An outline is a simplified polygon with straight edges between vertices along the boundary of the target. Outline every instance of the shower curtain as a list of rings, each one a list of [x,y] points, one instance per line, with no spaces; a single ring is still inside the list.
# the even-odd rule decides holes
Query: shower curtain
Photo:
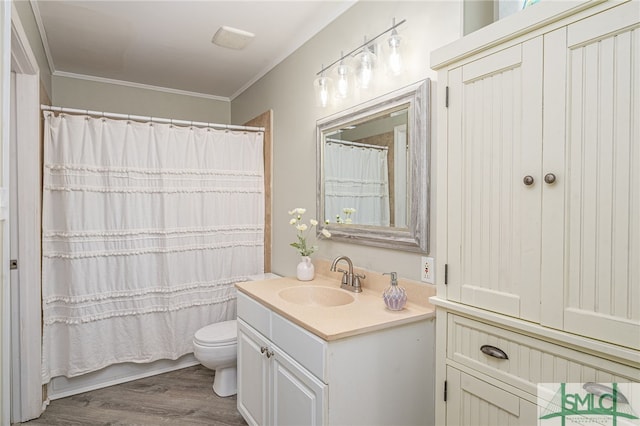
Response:
[[[334,222],[339,215],[342,221],[346,216],[343,209],[356,209],[349,217],[356,225],[389,226],[390,221],[389,200],[388,167],[387,149],[368,147],[334,141],[326,141],[324,151],[325,185],[325,217]]]
[[[264,220],[263,133],[222,131],[209,128],[184,127],[45,112],[45,136],[43,206],[43,384],[56,376],[72,377],[100,369],[114,363],[131,362],[141,363],[164,359],[176,359],[191,352],[193,333],[203,325],[235,318],[235,290],[233,283],[263,271]]]

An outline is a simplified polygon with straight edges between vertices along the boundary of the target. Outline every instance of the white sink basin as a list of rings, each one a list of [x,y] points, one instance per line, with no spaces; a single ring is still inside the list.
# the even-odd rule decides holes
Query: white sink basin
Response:
[[[297,287],[292,287],[281,290],[278,294],[284,300],[291,303],[306,306],[332,307],[345,305],[353,302],[355,297],[343,290],[329,287],[315,286],[299,286]]]

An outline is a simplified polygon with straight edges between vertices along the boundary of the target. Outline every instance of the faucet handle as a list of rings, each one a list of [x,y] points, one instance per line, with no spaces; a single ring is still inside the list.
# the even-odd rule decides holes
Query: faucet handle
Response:
[[[364,274],[360,275],[361,274],[354,273],[352,279],[352,291],[357,292],[362,292],[362,286],[359,279],[363,279],[367,277]]]

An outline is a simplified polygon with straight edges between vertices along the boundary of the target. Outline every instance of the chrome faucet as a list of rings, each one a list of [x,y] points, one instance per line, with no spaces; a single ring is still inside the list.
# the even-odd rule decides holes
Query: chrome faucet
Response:
[[[357,293],[362,292],[362,287],[359,279],[363,279],[367,276],[353,273],[353,265],[351,260],[346,256],[337,256],[333,261],[330,270],[334,272],[338,271],[343,273],[341,285],[341,288]],[[337,268],[338,261],[345,260],[348,265],[348,271],[341,269]]]

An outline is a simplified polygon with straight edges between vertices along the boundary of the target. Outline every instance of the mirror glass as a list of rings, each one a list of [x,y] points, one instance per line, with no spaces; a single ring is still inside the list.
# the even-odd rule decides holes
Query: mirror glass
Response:
[[[317,126],[318,168],[318,218],[324,222],[335,238],[372,245],[422,252],[427,252],[428,206],[428,111],[429,81],[427,80],[388,94],[366,103],[318,121]]]

